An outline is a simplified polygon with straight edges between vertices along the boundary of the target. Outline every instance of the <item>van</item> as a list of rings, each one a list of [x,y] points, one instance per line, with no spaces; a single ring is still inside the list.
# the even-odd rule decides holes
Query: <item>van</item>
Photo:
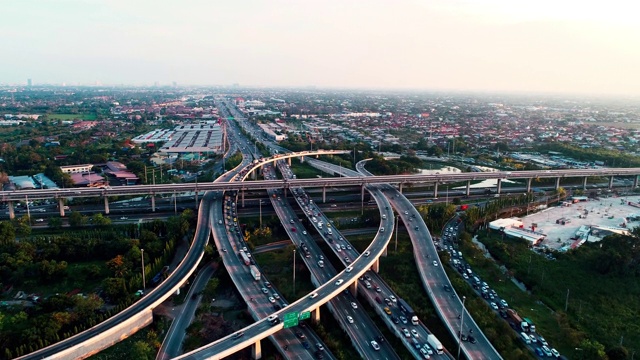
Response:
[[[531,344],[531,341],[529,337],[526,333],[522,332],[520,334],[521,339],[527,344]]]
[[[472,276],[473,274],[472,270],[470,269],[466,269],[466,271],[468,275],[468,276]]]

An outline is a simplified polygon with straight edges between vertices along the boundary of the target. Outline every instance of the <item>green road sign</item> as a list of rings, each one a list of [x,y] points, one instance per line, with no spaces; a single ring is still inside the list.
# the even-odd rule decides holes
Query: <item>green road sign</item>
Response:
[[[227,120],[234,120],[234,117],[228,117]]]
[[[300,320],[305,320],[310,318],[310,311],[306,311],[301,313],[300,312],[299,319]]]
[[[298,325],[298,320],[299,314],[298,312],[294,312],[292,313],[288,313],[284,315],[284,329],[288,328],[293,327]]]

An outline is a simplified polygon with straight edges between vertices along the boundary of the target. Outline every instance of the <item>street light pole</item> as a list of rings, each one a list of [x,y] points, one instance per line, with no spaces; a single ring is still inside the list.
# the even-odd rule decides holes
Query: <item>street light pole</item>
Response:
[[[463,295],[462,307],[460,316],[461,320],[460,325],[458,340],[459,341],[458,345],[458,349],[457,358],[459,360],[460,359],[461,347],[461,341],[464,318],[464,313],[466,297],[464,296]]]
[[[143,291],[146,290],[146,284],[144,266],[144,249],[141,248],[141,263],[142,269],[143,287]]]
[[[296,251],[297,250],[293,249],[293,295],[295,299],[295,294],[296,274]]]
[[[398,213],[396,216],[395,239],[395,247],[394,252],[397,253],[398,236],[399,218],[400,215]]]

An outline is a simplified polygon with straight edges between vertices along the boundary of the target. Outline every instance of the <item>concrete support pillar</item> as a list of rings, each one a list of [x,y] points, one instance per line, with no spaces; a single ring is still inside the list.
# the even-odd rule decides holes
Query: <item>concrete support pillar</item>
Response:
[[[253,344],[252,349],[252,358],[257,360],[262,358],[261,343],[259,339],[256,343]]]
[[[470,189],[471,181],[469,180],[467,181],[466,190],[466,196],[470,196]]]
[[[64,205],[64,199],[60,197],[58,201],[59,205],[60,216],[63,217],[65,216]]]
[[[361,185],[361,200],[362,204],[364,202],[365,186],[363,185]]]
[[[583,179],[583,184],[582,189],[585,190],[587,189],[587,179],[589,178],[585,177]]]
[[[497,194],[500,194],[501,192],[501,187],[502,179],[498,179],[497,182]]]
[[[287,162],[290,167],[291,165],[291,157],[289,157],[288,159],[287,157]]]
[[[286,198],[287,196],[287,188],[285,188],[287,187],[283,188],[283,198]]]
[[[358,282],[356,281],[355,281],[350,284],[349,289],[350,293],[355,297],[357,297]]]
[[[399,192],[402,193],[403,191],[403,183],[400,183],[399,186]]]
[[[533,178],[529,178],[528,180],[527,178],[527,191],[526,191],[527,193],[531,192],[531,187]]]
[[[241,191],[241,205],[243,209],[245,206],[245,193],[244,189],[242,190]]]
[[[388,248],[389,244],[388,246],[384,248],[384,250],[382,254],[383,257],[386,257],[388,254]]]
[[[608,187],[610,190],[613,186],[614,178],[614,176],[611,176],[609,180],[609,184]]]
[[[319,158],[319,154],[317,154],[315,156],[317,160]]]
[[[13,220],[15,218],[15,214],[14,205],[13,201],[9,201],[8,204],[9,217]]]
[[[326,203],[326,186],[323,186],[322,193],[322,202],[325,203]]]
[[[251,179],[253,180],[257,180],[257,168],[255,171],[254,169],[251,173]]]
[[[300,158],[300,162],[303,163],[304,163],[304,156],[301,156]]]
[[[151,196],[151,200],[152,212],[155,212],[156,211],[156,207],[155,196],[153,193]],[[105,199],[106,201],[106,196]]]
[[[311,316],[312,321],[317,324],[318,323],[320,322],[320,307],[318,307],[312,311]]]
[[[560,182],[561,178],[559,177],[557,178],[556,179],[555,190],[558,190],[560,187]]]
[[[436,183],[438,182],[434,183],[434,198],[437,198],[438,196],[438,183]]]
[[[104,211],[107,216],[110,212],[108,197],[106,196],[104,196]],[[155,207],[155,205],[153,201],[152,200],[152,205],[154,209]]]
[[[379,257],[373,264],[371,268],[371,270],[377,273],[379,273],[379,264],[380,262]]]
[[[638,176],[636,176],[638,175],[634,176],[633,183],[633,187],[634,189],[638,187]]]
[[[195,195],[195,208],[198,209],[198,193],[196,190]]]

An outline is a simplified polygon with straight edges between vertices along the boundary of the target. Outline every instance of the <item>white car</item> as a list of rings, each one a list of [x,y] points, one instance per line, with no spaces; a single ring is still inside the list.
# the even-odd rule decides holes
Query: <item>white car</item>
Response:
[[[364,254],[365,258],[366,257],[370,256],[370,251],[366,251]]]
[[[411,329],[411,333],[414,337],[418,338],[419,336],[418,332],[414,329]]]
[[[394,295],[390,295],[389,298],[392,302],[396,303],[397,301],[396,297]]]
[[[353,309],[357,309],[358,307],[356,303],[355,302],[351,302],[351,305]]]
[[[438,265],[437,261],[434,260],[433,262],[433,266],[437,267]]]
[[[335,284],[337,286],[341,285],[344,281],[343,279],[340,279],[336,281]]]
[[[561,357],[560,356],[560,353],[554,348],[552,348],[551,351],[552,355],[557,358]]]
[[[498,310],[498,307],[496,303],[495,302],[491,302],[490,304],[491,306],[494,310]]]
[[[506,308],[508,307],[508,303],[503,299],[501,299],[500,302],[502,306]]]
[[[275,303],[275,299],[272,297],[270,297],[268,298],[271,303]]]
[[[375,341],[371,341],[371,345],[373,348],[373,349],[377,351],[381,349],[380,348],[379,344]]]
[[[314,293],[310,295],[311,300],[312,299],[318,296],[318,293]]]
[[[402,331],[404,335],[406,338],[410,338],[411,336],[410,332],[405,328],[402,328]]]
[[[351,316],[347,316],[346,318],[349,323],[352,324],[354,323],[354,321],[352,317]]]
[[[352,271],[354,269],[352,268],[354,267],[350,266],[346,268],[346,272],[348,273]]]

